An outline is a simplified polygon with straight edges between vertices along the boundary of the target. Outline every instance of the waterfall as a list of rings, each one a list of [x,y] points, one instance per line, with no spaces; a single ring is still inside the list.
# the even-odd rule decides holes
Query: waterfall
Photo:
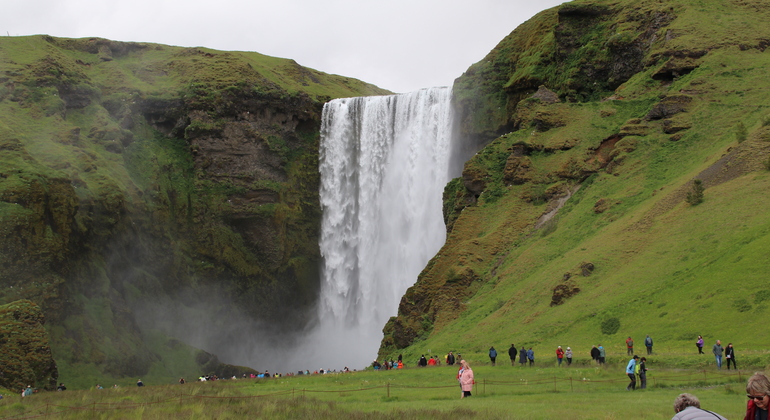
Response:
[[[339,368],[343,365],[359,368],[366,366],[375,358],[382,336],[382,328],[390,316],[396,315],[400,298],[445,242],[445,227],[442,214],[442,195],[444,186],[451,179],[450,160],[453,154],[451,88],[433,88],[400,95],[338,99],[324,105],[321,130],[320,169],[321,178],[320,199],[323,212],[320,247],[323,260],[318,333],[323,342],[312,345],[321,353],[333,353],[328,368]]]

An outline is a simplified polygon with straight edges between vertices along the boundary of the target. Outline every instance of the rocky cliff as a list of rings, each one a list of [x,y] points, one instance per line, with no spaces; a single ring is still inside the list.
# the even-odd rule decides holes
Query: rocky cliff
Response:
[[[401,300],[398,314],[385,325],[380,357],[401,353],[415,358],[426,348],[460,351],[481,358],[489,345],[523,341],[532,344],[596,343],[599,322],[615,318],[628,332],[643,336],[642,325],[675,342],[703,330],[734,334],[727,321],[703,325],[696,310],[678,308],[676,323],[663,308],[678,298],[693,301],[701,308],[719,304],[710,289],[719,289],[722,301],[763,301],[762,293],[726,291],[711,271],[763,288],[750,267],[767,262],[737,258],[728,268],[712,263],[714,251],[693,245],[714,232],[705,222],[731,226],[733,217],[753,221],[743,226],[766,237],[766,221],[735,201],[714,201],[688,213],[694,180],[724,196],[736,194],[752,202],[765,202],[758,190],[765,183],[769,149],[766,84],[759,69],[766,68],[770,31],[760,23],[769,17],[761,1],[626,1],[576,0],[542,12],[520,26],[456,81],[454,87],[462,134],[468,140],[488,145],[466,164],[462,177],[450,182],[444,193],[444,211],[449,235],[446,243]],[[758,252],[734,231],[712,243]],[[691,255],[679,249],[691,243]]]
[[[304,68],[293,61],[248,53],[91,39],[65,39],[37,36],[1,38],[0,50],[0,231],[5,239],[0,246],[0,304],[27,299],[43,308],[54,354],[65,373],[76,375],[80,366],[90,366],[111,377],[146,375],[152,366],[163,365],[173,377],[167,353],[178,347],[166,339],[149,337],[157,319],[179,320],[190,310],[226,322],[231,315],[294,331],[304,325],[318,289],[318,148],[321,107],[328,98],[388,93],[365,83]]]

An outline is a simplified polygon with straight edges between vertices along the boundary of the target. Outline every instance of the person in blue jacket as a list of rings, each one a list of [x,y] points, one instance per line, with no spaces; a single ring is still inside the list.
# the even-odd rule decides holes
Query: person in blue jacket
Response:
[[[635,368],[639,357],[635,354],[629,362],[626,368],[626,374],[630,379],[630,383],[627,387],[627,390],[635,390],[636,383],[636,379]]]
[[[491,361],[492,366],[496,366],[495,365],[497,354],[497,352],[494,347],[490,347],[489,352],[489,357]]]
[[[533,349],[530,347],[527,352],[527,358],[529,362],[529,367],[533,366],[535,360],[534,353]]]

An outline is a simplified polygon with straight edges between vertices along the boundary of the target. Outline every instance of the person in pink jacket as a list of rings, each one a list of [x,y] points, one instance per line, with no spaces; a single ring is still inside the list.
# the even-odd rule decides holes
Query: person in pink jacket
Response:
[[[468,397],[472,395],[471,393],[474,382],[474,375],[472,370],[469,365],[465,360],[461,360],[461,364],[462,368],[461,372],[459,376],[459,380],[462,390],[462,394],[461,398]]]

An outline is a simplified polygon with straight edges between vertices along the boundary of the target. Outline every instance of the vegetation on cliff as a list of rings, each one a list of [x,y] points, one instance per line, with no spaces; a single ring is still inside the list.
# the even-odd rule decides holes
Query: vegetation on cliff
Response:
[[[0,245],[0,304],[27,299],[39,305],[45,314],[53,352],[64,377],[177,376],[179,372],[196,373],[213,358],[139,325],[186,316],[185,310],[202,313],[201,303],[209,302],[219,313],[212,322],[226,323],[234,315],[290,328],[301,328],[313,303],[318,285],[318,148],[321,107],[329,98],[388,93],[362,82],[305,68],[293,61],[251,53],[89,39],[64,39],[45,36],[0,38],[0,231],[5,239]],[[215,334],[226,330],[208,325]]]
[[[539,14],[512,32],[482,61],[472,66],[454,85],[463,133],[470,140],[489,141],[488,145],[466,164],[462,179],[454,180],[445,192],[445,216],[449,229],[448,241],[401,300],[398,314],[385,327],[380,356],[389,358],[400,353],[411,360],[430,349],[434,352],[458,351],[480,362],[491,344],[500,350],[513,342],[550,354],[557,345],[571,346],[577,354],[587,354],[592,345],[603,344],[610,354],[624,353],[624,338],[632,335],[640,344],[647,333],[667,349],[690,348],[697,336],[734,342],[746,353],[768,348],[767,337],[755,333],[770,292],[765,280],[770,242],[769,198],[770,108],[766,70],[770,65],[769,13],[761,0],[652,1],[577,0]],[[614,333],[601,327],[610,318],[618,321]],[[697,205],[686,198],[697,190],[702,195]],[[765,356],[757,365],[770,363]]]

